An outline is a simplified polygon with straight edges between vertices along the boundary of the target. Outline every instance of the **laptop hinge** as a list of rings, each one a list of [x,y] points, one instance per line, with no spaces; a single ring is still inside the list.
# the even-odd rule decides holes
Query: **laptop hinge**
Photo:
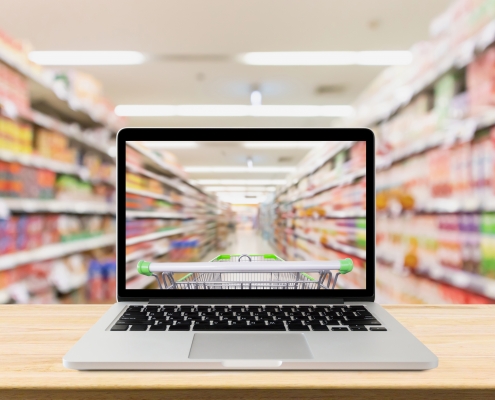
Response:
[[[249,301],[244,299],[237,301],[234,299],[218,301],[218,299],[208,301],[204,299],[198,300],[200,299],[150,299],[148,303],[149,304],[216,304],[281,304],[280,300],[271,300],[260,302],[259,300],[253,299],[253,301]],[[284,301],[281,303],[294,304],[345,304],[344,298],[334,298],[329,300],[314,300],[310,302],[302,302],[299,300],[295,299],[292,301]]]

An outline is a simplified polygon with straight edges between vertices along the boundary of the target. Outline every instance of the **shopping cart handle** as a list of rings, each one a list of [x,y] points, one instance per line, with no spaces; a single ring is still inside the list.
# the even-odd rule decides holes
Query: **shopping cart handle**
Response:
[[[314,272],[335,270],[342,274],[346,274],[352,271],[353,267],[353,261],[349,258],[341,260],[319,261],[292,261],[276,263],[268,261],[252,262],[218,262],[214,263],[206,262],[195,262],[157,263],[144,261],[142,260],[138,262],[137,267],[138,272],[143,275],[151,276],[155,273],[168,272],[180,273],[203,272]]]

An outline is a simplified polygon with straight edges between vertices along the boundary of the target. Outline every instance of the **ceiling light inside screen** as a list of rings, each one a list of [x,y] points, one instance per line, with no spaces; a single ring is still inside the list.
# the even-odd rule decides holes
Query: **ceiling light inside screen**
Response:
[[[275,66],[288,65],[316,66],[321,65],[409,65],[412,61],[412,53],[408,51],[323,51],[321,52],[252,52],[239,55],[236,59],[241,63],[251,65],[273,65]]]
[[[252,92],[250,96],[251,104],[251,105],[256,106],[261,106],[262,104],[262,95],[260,91],[256,90]]]
[[[70,65],[76,66],[79,65],[132,65],[141,64],[146,61],[145,55],[139,52],[131,51],[33,51],[29,53],[28,58],[33,62],[40,65],[49,65],[53,66]]]
[[[244,105],[119,105],[115,108],[115,112],[118,116],[137,117],[348,117],[352,116],[354,111],[352,106],[348,105],[262,105],[258,106]]]

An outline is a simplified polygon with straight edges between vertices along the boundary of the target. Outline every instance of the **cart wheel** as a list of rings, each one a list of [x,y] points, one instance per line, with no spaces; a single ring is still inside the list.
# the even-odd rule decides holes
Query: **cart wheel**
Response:
[[[244,254],[240,256],[238,260],[239,263],[243,257],[246,257],[250,260],[248,261],[252,261],[251,257],[249,255],[245,254]]]

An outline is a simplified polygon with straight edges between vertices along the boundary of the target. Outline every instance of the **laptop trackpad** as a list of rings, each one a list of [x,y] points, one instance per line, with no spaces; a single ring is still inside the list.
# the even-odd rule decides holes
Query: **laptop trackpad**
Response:
[[[314,358],[304,335],[300,333],[285,333],[281,334],[273,333],[195,333],[189,356],[190,359],[232,359],[239,360],[246,359],[259,360],[268,359],[272,360],[295,359],[309,359]]]

